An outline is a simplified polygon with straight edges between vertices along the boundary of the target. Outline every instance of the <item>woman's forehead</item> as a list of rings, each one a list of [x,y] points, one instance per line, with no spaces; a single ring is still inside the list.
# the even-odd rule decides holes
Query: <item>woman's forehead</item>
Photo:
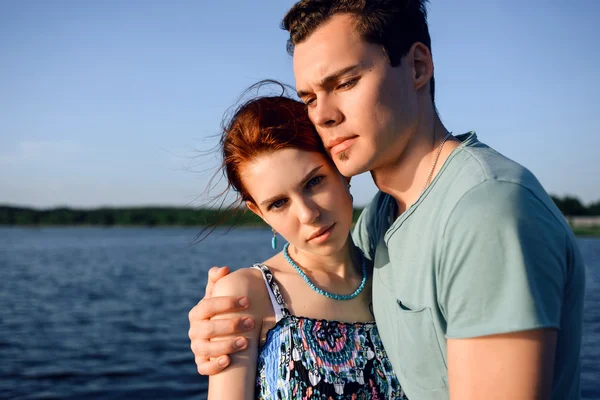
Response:
[[[287,186],[295,186],[305,178],[311,171],[320,166],[324,168],[328,168],[329,162],[326,156],[320,153],[312,152],[296,149],[282,149],[260,155],[250,162],[241,167],[241,178],[248,191],[254,196],[254,192],[260,192],[271,191],[278,187],[282,189]]]

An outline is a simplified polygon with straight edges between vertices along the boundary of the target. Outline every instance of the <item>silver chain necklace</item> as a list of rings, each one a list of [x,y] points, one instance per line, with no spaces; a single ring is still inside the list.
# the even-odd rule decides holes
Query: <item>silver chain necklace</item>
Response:
[[[442,149],[446,141],[453,135],[450,131],[443,139],[438,147],[431,169],[429,173],[426,181],[421,191],[420,195],[422,195],[430,183],[434,170],[439,158]]]

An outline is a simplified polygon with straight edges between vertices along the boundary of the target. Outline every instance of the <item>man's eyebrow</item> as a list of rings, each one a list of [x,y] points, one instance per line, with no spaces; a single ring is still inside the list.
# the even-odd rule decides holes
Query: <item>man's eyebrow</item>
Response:
[[[307,174],[302,180],[300,184],[300,186],[304,186],[323,166],[324,165],[321,165],[316,167]],[[280,195],[276,195],[261,202],[259,206],[264,206],[276,201],[277,200],[282,196]]]
[[[334,81],[338,80],[342,76],[350,72],[354,72],[356,70],[360,68],[360,64],[355,64],[350,66],[334,72],[322,79],[317,85],[319,87],[324,87]],[[303,98],[305,96],[309,94],[309,92],[301,90],[296,92],[299,98]]]

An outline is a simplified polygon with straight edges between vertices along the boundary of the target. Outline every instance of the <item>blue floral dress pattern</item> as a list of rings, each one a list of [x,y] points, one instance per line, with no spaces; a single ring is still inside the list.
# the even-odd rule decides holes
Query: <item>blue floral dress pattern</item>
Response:
[[[328,320],[321,320],[291,315],[286,307],[278,287],[269,269],[260,263],[253,266],[261,270],[271,293],[280,308],[282,317],[268,333],[265,341],[259,348],[255,395],[256,399],[302,399],[339,400],[343,399],[360,400],[364,399],[377,400],[392,399],[407,400],[398,380],[387,357],[374,322],[364,322],[346,323]]]

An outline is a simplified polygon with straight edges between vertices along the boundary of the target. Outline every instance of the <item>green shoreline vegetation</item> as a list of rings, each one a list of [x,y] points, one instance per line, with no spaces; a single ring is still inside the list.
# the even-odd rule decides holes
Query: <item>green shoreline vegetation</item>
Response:
[[[186,207],[145,207],[78,209],[64,207],[49,209],[37,209],[25,207],[6,206],[0,206],[0,226],[101,226],[105,227],[118,226],[130,226],[161,227],[168,226],[199,227],[212,226],[228,228],[234,226],[266,226],[261,219],[249,211],[220,210]],[[584,206],[577,198],[570,196],[562,198],[552,196],[559,209],[567,216],[575,234],[579,236],[593,236],[600,237],[600,201]],[[353,221],[357,220],[363,208],[354,208]],[[587,219],[586,223],[577,222],[582,218]]]
[[[147,227],[162,226],[215,226],[220,227],[243,226],[267,226],[260,218],[251,212],[244,210],[240,211],[177,207],[146,207],[77,209],[65,207],[41,210],[32,208],[8,206],[0,206],[0,226],[106,226],[143,226]],[[355,222],[363,208],[354,209],[353,218]]]
[[[585,227],[572,227],[573,231],[576,236],[583,237],[600,237],[600,225],[595,225],[597,226]]]

